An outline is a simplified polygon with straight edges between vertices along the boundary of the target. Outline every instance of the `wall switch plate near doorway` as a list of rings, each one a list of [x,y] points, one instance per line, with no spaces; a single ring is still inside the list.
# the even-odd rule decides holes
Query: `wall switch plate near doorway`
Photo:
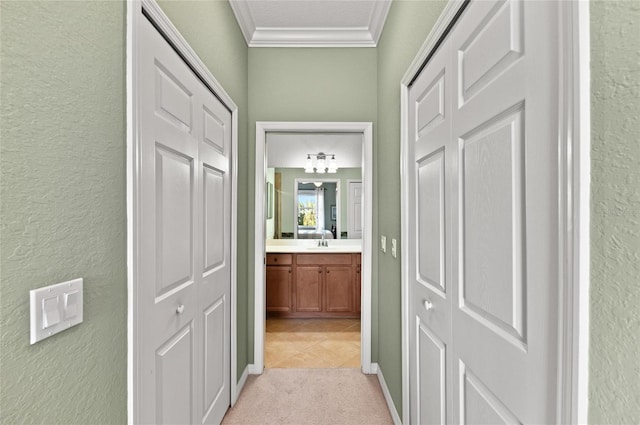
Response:
[[[36,289],[30,291],[30,343],[33,344],[80,323],[83,321],[83,278],[73,280]]]

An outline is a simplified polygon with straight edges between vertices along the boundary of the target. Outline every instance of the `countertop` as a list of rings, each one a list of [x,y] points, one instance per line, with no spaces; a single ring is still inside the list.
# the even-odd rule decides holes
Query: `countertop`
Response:
[[[358,239],[327,239],[328,247],[318,247],[318,240],[302,239],[279,239],[275,240],[266,240],[266,253],[362,253],[362,240]]]

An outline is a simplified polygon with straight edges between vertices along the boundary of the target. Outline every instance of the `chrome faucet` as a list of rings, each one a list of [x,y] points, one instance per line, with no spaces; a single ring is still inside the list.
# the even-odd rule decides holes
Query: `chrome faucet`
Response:
[[[322,233],[322,239],[320,240],[318,240],[318,247],[328,247],[328,242],[324,237],[324,233]]]

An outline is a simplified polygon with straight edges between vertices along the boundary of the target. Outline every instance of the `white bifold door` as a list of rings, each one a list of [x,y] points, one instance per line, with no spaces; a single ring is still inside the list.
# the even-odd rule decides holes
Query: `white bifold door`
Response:
[[[410,194],[409,269],[410,421],[417,424],[463,423],[468,424],[548,424],[557,422],[558,396],[558,184],[558,92],[557,1],[472,1],[409,90],[409,158]]]
[[[141,423],[164,424],[219,424],[230,403],[230,200],[231,113],[200,80],[149,22],[142,17],[140,29],[139,67],[140,77],[139,228],[139,345],[139,417]]]

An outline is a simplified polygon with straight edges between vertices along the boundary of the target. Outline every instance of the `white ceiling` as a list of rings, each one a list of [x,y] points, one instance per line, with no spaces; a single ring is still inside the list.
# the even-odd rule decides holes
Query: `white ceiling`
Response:
[[[363,136],[359,133],[348,133],[344,134],[332,133],[327,134],[309,133],[267,133],[267,167],[272,168],[304,168],[307,155],[322,152],[326,154],[335,154],[338,168],[360,168],[362,163],[362,150]]]
[[[391,0],[230,0],[230,4],[249,47],[375,47],[378,41],[391,4]]]

